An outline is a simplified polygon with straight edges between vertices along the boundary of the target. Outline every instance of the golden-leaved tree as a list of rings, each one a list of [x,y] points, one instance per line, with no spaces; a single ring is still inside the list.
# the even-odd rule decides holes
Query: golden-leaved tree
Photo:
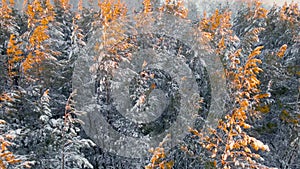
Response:
[[[0,3],[0,34],[1,38],[0,43],[0,57],[4,57],[7,56],[7,65],[1,65],[2,69],[1,74],[5,76],[4,69],[7,69],[7,77],[9,84],[4,84],[3,87],[6,85],[11,85],[15,77],[18,73],[16,68],[18,63],[21,59],[22,52],[18,49],[14,34],[18,34],[14,14],[13,16],[14,10],[14,1],[12,0],[8,2],[6,0],[2,0]],[[17,136],[11,133],[14,133],[10,130],[11,124],[4,120],[3,114],[0,119],[0,146],[1,144],[0,153],[0,169],[6,169],[8,166],[13,165],[20,164],[21,160],[17,158],[13,151],[12,151],[10,146],[14,145],[14,138]],[[2,91],[2,88],[0,91],[0,109],[3,109],[7,104],[11,104],[14,99],[11,94],[9,90]],[[7,39],[9,43],[4,43]],[[4,38],[10,38],[8,39]]]
[[[231,21],[231,13],[229,9],[223,10],[221,12],[217,9],[209,18],[205,13],[199,24],[198,30],[202,35],[200,41],[210,44],[214,53],[222,58],[228,81],[228,88],[232,102],[231,109],[219,122],[217,129],[208,127],[200,131],[192,128],[189,129],[194,138],[198,138],[198,142],[207,152],[200,156],[209,156],[204,160],[210,160],[212,168],[233,168],[237,167],[248,168],[268,168],[256,161],[262,159],[257,152],[260,150],[269,151],[269,147],[256,138],[249,135],[246,130],[252,127],[248,122],[250,117],[258,117],[261,113],[255,109],[256,105],[260,103],[260,99],[271,96],[269,93],[263,93],[259,88],[260,82],[256,76],[263,70],[259,66],[262,61],[256,57],[261,54],[263,46],[259,46],[252,50],[252,45],[258,41],[258,33],[264,29],[258,27],[250,30],[244,37],[242,41],[233,33]],[[145,168],[172,168],[170,161],[165,161],[167,154],[161,144],[158,148],[152,150],[153,155],[150,164]],[[248,13],[249,17],[262,18],[266,17],[267,10],[261,7],[261,3],[257,1],[252,12]],[[198,155],[193,153],[186,147],[182,146],[182,150],[193,156]],[[161,8],[170,11],[178,8],[172,6]],[[233,44],[239,43],[238,49],[232,48]],[[171,3],[166,0],[166,4]]]
[[[8,45],[7,49],[8,61],[8,73],[11,79],[12,84],[10,85],[18,85],[18,81],[20,74],[20,63],[22,62],[24,55],[23,57],[23,52],[19,47],[20,42],[17,42],[16,37],[16,35],[12,34],[11,34]]]
[[[16,158],[16,156],[7,148],[13,144],[13,143],[10,141],[14,139],[15,135],[10,134],[8,131],[5,131],[6,125],[7,125],[5,120],[0,119],[0,129],[1,133],[0,138],[0,146],[1,144],[0,153],[0,168],[2,169],[6,169],[8,165],[14,165],[21,162],[21,160]],[[6,134],[3,134],[4,133]]]
[[[243,37],[241,41],[234,35],[231,29],[230,18],[231,20],[230,12],[226,11],[223,13],[219,13],[218,9],[209,19],[204,14],[204,17],[200,23],[200,31],[204,32],[204,35],[214,44],[216,53],[223,59],[226,70],[226,74],[228,81],[228,87],[232,104],[231,109],[219,123],[217,129],[210,128],[199,131],[194,129],[190,129],[191,133],[199,138],[199,143],[204,149],[209,150],[208,155],[212,158],[212,167],[223,168],[233,168],[237,167],[248,168],[267,168],[261,164],[255,159],[262,159],[257,150],[269,151],[269,147],[254,137],[252,137],[247,133],[247,129],[251,128],[251,125],[246,122],[249,121],[249,117],[256,117],[260,116],[260,112],[255,110],[256,105],[260,103],[260,99],[271,96],[269,93],[263,93],[259,88],[260,82],[256,76],[263,70],[258,66],[263,62],[256,57],[260,54],[263,46],[259,46],[252,50],[254,44],[258,42],[258,35],[263,29],[259,27],[250,29]],[[267,10],[261,7],[261,3],[257,1],[255,3],[254,9],[248,13],[245,17],[263,18],[266,17]],[[238,48],[233,51],[232,49],[226,49],[235,41],[239,43]]]
[[[32,3],[27,5],[28,25],[28,29],[30,30],[28,39],[28,43],[26,46],[26,52],[27,54],[22,66],[24,73],[26,73],[29,71],[37,75],[41,74],[42,69],[41,64],[44,60],[49,59],[55,59],[51,53],[50,47],[45,42],[49,39],[48,28],[50,22],[54,20],[55,13],[52,5],[49,0],[42,1],[34,0]]]
[[[124,3],[119,0],[104,0],[103,2],[99,2],[98,5],[100,9],[100,15],[102,30],[102,34],[100,38],[102,41],[95,46],[97,50],[102,51],[106,50],[108,52],[100,52],[98,56],[95,56],[95,60],[99,60],[99,58],[104,58],[105,62],[102,64],[95,63],[92,67],[93,71],[104,69],[108,70],[112,68],[116,68],[117,64],[120,59],[120,57],[117,53],[118,50],[124,50],[129,47],[125,40],[126,36],[123,35],[125,31],[123,28],[123,23],[116,20],[124,20],[127,12],[127,9]]]

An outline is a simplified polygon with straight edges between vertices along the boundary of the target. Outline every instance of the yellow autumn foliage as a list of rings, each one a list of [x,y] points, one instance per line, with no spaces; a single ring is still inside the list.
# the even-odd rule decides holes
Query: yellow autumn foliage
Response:
[[[174,15],[182,18],[186,18],[188,15],[188,10],[184,5],[184,1],[182,0],[175,0],[177,1],[171,0],[165,0],[164,4],[158,9],[162,12],[165,12],[170,13]]]
[[[10,77],[13,77],[17,75],[19,70],[16,70],[16,65],[22,61],[23,57],[23,51],[18,48],[16,40],[15,41],[16,36],[13,34],[11,34],[8,44],[7,50],[8,60],[8,73]]]
[[[285,44],[283,45],[282,45],[277,53],[277,56],[281,58],[283,57],[287,49],[287,45]]]
[[[27,47],[30,51],[25,60],[22,64],[23,70],[25,73],[36,65],[38,67],[40,67],[38,65],[46,59],[47,59],[49,54],[47,53],[47,49],[45,49],[46,45],[44,45],[44,42],[50,38],[47,31],[48,31],[48,26],[49,22],[53,21],[55,16],[54,8],[53,7],[49,0],[44,1],[44,4],[45,8],[43,8],[43,6],[42,2],[38,0],[34,0],[32,4],[28,4],[26,14],[27,12],[28,18],[28,28],[33,29],[33,31],[30,37],[29,38],[29,43]],[[37,72],[41,71],[37,68]]]

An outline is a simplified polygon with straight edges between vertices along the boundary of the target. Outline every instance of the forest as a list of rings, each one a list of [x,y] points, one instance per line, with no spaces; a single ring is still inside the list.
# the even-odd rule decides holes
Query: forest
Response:
[[[295,2],[270,5],[258,0],[246,1],[209,2],[205,0],[201,3],[185,0],[140,0],[135,2],[128,0],[98,0],[97,6],[93,0],[73,2],[68,0],[24,0],[21,7],[13,0],[0,0],[0,168],[73,169],[77,168],[130,169],[187,169],[191,168],[208,169],[222,168],[293,169],[300,169],[300,18],[299,3]]]

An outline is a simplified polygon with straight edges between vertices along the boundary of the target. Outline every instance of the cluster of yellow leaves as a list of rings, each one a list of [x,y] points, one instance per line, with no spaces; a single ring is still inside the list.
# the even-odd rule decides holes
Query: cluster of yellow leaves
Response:
[[[0,168],[3,169],[9,168],[13,166],[17,168],[16,166],[24,168],[31,168],[31,167],[34,163],[35,162],[29,161],[23,161],[19,159],[8,149],[9,147],[9,146],[13,145],[12,141],[14,140],[16,136],[15,134],[7,133],[4,131],[0,130],[1,134],[0,135],[0,146],[1,144],[0,153]],[[3,99],[6,99],[6,101],[12,101],[12,100],[9,96],[5,96],[5,94],[0,96],[0,101],[3,101]],[[1,128],[7,124],[6,120],[0,119],[0,124]]]
[[[127,9],[126,5],[119,0],[105,0],[102,2],[97,2],[101,12],[100,15],[101,19],[102,31],[101,43],[96,44],[95,48],[100,52],[99,56],[95,56],[95,60],[100,60],[97,58],[107,57],[107,61],[99,66],[98,63],[94,64],[91,68],[92,71],[99,69],[111,70],[117,67],[119,63],[117,62],[121,60],[121,56],[119,54],[120,51],[124,51],[133,45],[127,42],[128,37],[125,34],[126,29],[124,27],[126,19]],[[131,57],[131,54],[127,53],[126,56]]]
[[[44,4],[38,0],[34,0],[32,4],[28,4],[27,10],[28,20],[28,27],[32,29],[33,29],[33,33],[31,35],[29,39],[29,44],[26,48],[30,51],[24,62],[22,64],[24,72],[26,72],[33,67],[34,64],[38,64],[49,57],[49,56],[47,52],[46,46],[42,43],[48,39],[49,39],[49,35],[47,34],[48,26],[49,22],[53,21],[55,15],[53,7],[50,2],[50,0],[46,0]],[[44,9],[43,4],[45,7]]]
[[[188,15],[188,10],[184,5],[184,4],[183,0],[165,0],[165,2],[163,6],[158,9],[162,12],[165,12],[170,13],[176,16],[178,16],[182,18],[186,18]]]
[[[268,10],[262,7],[261,8],[262,2],[258,0],[255,1],[254,17],[254,18],[263,19],[261,18],[266,18],[267,16]]]
[[[144,8],[143,12],[146,13],[148,13],[152,11],[152,9],[151,0],[144,0],[143,3]]]
[[[225,120],[219,122],[219,128],[225,132],[228,137],[225,141],[226,145],[225,149],[222,156],[222,163],[225,167],[229,167],[226,161],[228,157],[236,163],[236,157],[242,156],[251,164],[256,163],[251,158],[261,158],[258,154],[252,152],[249,148],[249,146],[256,151],[260,150],[264,150],[269,151],[268,146],[263,144],[262,142],[254,138],[249,136],[243,129],[249,129],[251,126],[245,122],[249,115],[256,115],[259,113],[253,110],[253,105],[258,104],[260,99],[271,96],[268,93],[262,94],[258,88],[261,82],[257,78],[258,73],[262,72],[262,70],[256,65],[262,61],[259,59],[254,58],[261,53],[263,46],[259,46],[254,49],[248,56],[246,61],[242,66],[240,63],[241,49],[238,50],[230,56],[231,62],[231,68],[232,70],[227,73],[234,78],[231,85],[235,92],[234,97],[236,106],[231,113],[225,116]]]
[[[205,13],[204,11],[204,15],[199,24],[198,30],[203,34],[204,39],[201,39],[202,41],[207,42],[211,42],[216,43],[217,48],[215,53],[220,54],[225,48],[226,50],[226,43],[227,39],[232,40],[233,42],[234,38],[232,35],[233,31],[231,29],[231,12],[227,11],[222,12],[221,14],[218,9],[216,9],[214,14],[211,15],[213,16],[207,17],[206,11]]]
[[[8,134],[4,135],[0,135],[0,142],[1,146],[0,153],[0,168],[2,169],[6,169],[8,165],[13,165],[21,162],[21,160],[16,158],[13,153],[8,150],[8,147],[12,145],[13,144],[9,141],[7,140],[11,140],[15,138],[13,137],[15,136]],[[0,120],[0,125],[5,125],[6,123],[7,122],[1,119]]]
[[[165,149],[164,150],[163,145],[167,140],[170,136],[171,135],[167,135],[163,141],[159,144],[159,147],[153,148],[152,148],[148,151],[153,154],[149,165],[145,166],[145,169],[154,169],[158,168],[163,169],[171,169],[173,167],[174,163],[172,160],[168,161],[165,160],[166,156]]]
[[[199,29],[204,32],[207,32],[211,34],[211,38],[209,39],[212,39],[216,33],[223,34],[225,34],[224,29],[230,29],[232,25],[230,24],[231,14],[230,12],[226,11],[224,13],[220,13],[218,9],[216,9],[214,14],[210,17],[208,19],[206,12],[204,12],[204,15],[199,24]],[[217,29],[221,29],[219,33]]]
[[[249,10],[247,14],[247,15],[243,16],[248,20],[268,18],[267,17],[268,10],[262,7],[262,1],[258,0],[255,0],[253,4],[253,2],[249,2],[248,4],[248,8]]]
[[[69,0],[60,0],[61,3],[64,9],[67,9],[69,6]]]
[[[289,5],[288,7],[287,2],[285,2],[285,3],[282,7],[280,11],[280,19],[283,20],[288,21],[292,26],[297,21],[300,14],[299,7],[297,3],[293,2],[289,4]]]
[[[46,0],[45,3],[46,8],[44,10],[43,5],[43,3],[42,2],[38,0],[34,0],[31,4],[28,4],[27,8],[28,22],[28,26],[29,28],[33,28],[37,26],[45,24],[48,22],[53,20],[54,18],[54,11],[53,7],[50,2],[50,0]],[[42,23],[43,21],[43,24]]]
[[[99,1],[98,4],[99,7],[101,11],[101,16],[103,20],[102,22],[105,27],[107,27],[109,23],[110,22],[115,20],[122,16],[125,16],[127,12],[127,7],[126,9],[125,3],[122,3],[121,0],[104,0],[103,2]]]
[[[287,49],[287,45],[285,44],[283,45],[282,45],[277,53],[277,56],[281,58],[284,56],[285,52]]]
[[[127,9],[124,3],[123,2],[122,4],[120,0],[104,0],[103,2],[99,2],[98,4],[101,11],[101,16],[103,28],[102,41],[103,44],[100,44],[105,48],[109,48],[110,52],[115,53],[117,49],[116,49],[115,45],[119,44],[121,49],[122,48],[122,44],[121,42],[125,39],[124,34],[125,30],[123,29],[122,28],[123,24],[115,21],[118,19],[125,19],[126,13],[127,13]]]
[[[261,52],[263,46],[258,46],[248,54],[244,60],[244,51],[250,46],[248,45],[258,41],[258,35],[262,28],[255,28],[246,34],[243,41],[246,45],[246,48],[239,49],[229,55],[230,63],[226,74],[231,83],[230,84],[230,89],[233,93],[232,98],[234,98],[234,106],[231,112],[225,116],[224,120],[219,120],[218,130],[214,129],[210,129],[207,131],[201,132],[194,129],[190,129],[190,132],[194,135],[198,136],[200,145],[211,153],[209,157],[217,159],[220,161],[223,168],[231,168],[232,164],[236,166],[243,166],[247,164],[250,167],[255,168],[256,164],[255,158],[261,158],[259,155],[251,151],[259,151],[257,150],[269,151],[269,148],[260,141],[248,135],[244,130],[251,128],[251,125],[246,123],[247,118],[252,115],[259,115],[259,112],[254,110],[255,105],[259,103],[261,98],[262,99],[271,95],[267,93],[262,93],[259,89],[260,82],[256,76],[263,70],[257,65],[262,63],[261,60],[256,58]],[[220,14],[217,9],[214,14],[208,19],[204,13],[204,17],[201,21],[198,29],[202,32],[204,32],[209,41],[215,41],[218,39],[216,54],[225,49],[225,40],[233,40],[232,32],[230,22],[230,13],[227,12]],[[251,17],[262,18],[266,17],[267,10],[260,7],[261,3],[257,1],[254,10],[247,11]]]
[[[7,3],[7,0],[2,0],[2,5],[0,9],[0,14],[1,18],[3,17],[5,19],[9,19],[11,18],[12,8],[14,5],[14,1],[10,0],[9,2],[9,6]]]
[[[14,0],[9,0],[9,4],[12,9],[15,5],[15,4]]]
[[[80,0],[78,2],[78,8],[77,6],[78,11],[82,11],[83,9],[83,2],[84,1]]]
[[[263,46],[258,46],[260,47],[255,48],[249,55],[247,60],[244,66],[241,67],[237,64],[241,63],[239,58],[241,53],[241,49],[237,50],[234,54],[230,56],[231,62],[230,69],[235,69],[239,72],[228,72],[233,76],[234,80],[233,83],[237,91],[245,91],[241,93],[241,96],[247,96],[247,98],[250,98],[250,92],[256,93],[259,92],[258,87],[260,83],[256,76],[256,74],[257,74],[262,71],[257,65],[257,63],[261,64],[262,63],[260,59],[256,59],[255,56],[259,55]],[[257,95],[258,99],[260,98]]]
[[[1,102],[8,102],[12,101],[12,98],[6,93],[2,93],[0,96],[0,109],[2,106]]]
[[[16,69],[16,64],[21,62],[23,58],[23,54],[22,50],[20,50],[15,39],[17,37],[13,34],[11,34],[8,44],[7,50],[8,60],[8,72],[10,77],[16,76],[18,72],[19,71],[14,69]]]
[[[255,58],[255,56],[259,55],[263,46],[259,46],[252,51],[247,57],[246,63],[242,64],[240,63],[241,49],[239,49],[230,56],[231,62],[231,70],[226,74],[233,77],[231,84],[231,86],[234,92],[235,106],[231,112],[225,116],[225,120],[220,120],[218,127],[225,134],[221,134],[215,129],[209,129],[209,135],[198,131],[194,129],[190,129],[190,132],[200,138],[200,145],[211,152],[211,158],[217,158],[217,154],[221,152],[222,153],[220,160],[223,168],[230,168],[231,164],[238,166],[243,166],[245,165],[244,161],[247,161],[249,165],[255,168],[256,163],[253,159],[254,157],[260,159],[262,157],[251,150],[258,151],[258,150],[269,151],[269,147],[253,137],[251,137],[243,130],[251,128],[251,125],[246,123],[248,116],[258,112],[253,110],[253,105],[259,102],[260,99],[271,96],[268,94],[261,94],[261,91],[258,89],[260,82],[257,78],[257,74],[262,71],[257,64],[262,62],[260,60]]]

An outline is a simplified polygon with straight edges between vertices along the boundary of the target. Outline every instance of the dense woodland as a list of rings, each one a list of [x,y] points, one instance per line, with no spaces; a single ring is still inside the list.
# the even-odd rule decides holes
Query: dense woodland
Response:
[[[270,168],[295,169],[300,168],[300,132],[299,128],[300,112],[299,106],[300,88],[300,17],[299,4],[295,3],[279,6],[265,7],[259,0],[252,3],[242,2],[214,6],[206,13],[198,14],[184,6],[184,2],[167,0],[163,4],[157,1],[143,0],[142,9],[128,10],[123,0],[100,0],[97,8],[82,6],[82,1],[76,4],[77,10],[66,0],[31,0],[25,1],[22,9],[15,8],[14,0],[2,0],[0,8],[0,141],[0,168],[139,168]],[[189,128],[190,133],[182,144],[171,149],[165,147],[166,139],[150,151],[149,156],[142,159],[124,158],[104,151],[88,137],[82,128],[82,122],[78,117],[81,113],[76,110],[74,99],[76,92],[72,90],[72,75],[77,58],[84,54],[87,45],[91,39],[100,39],[99,50],[106,52],[105,62],[97,63],[100,59],[95,58],[96,71],[101,72],[103,68],[117,67],[123,55],[117,55],[122,51],[128,52],[136,44],[125,41],[125,37],[113,33],[110,28],[121,20],[125,22],[128,13],[145,18],[156,13],[163,15],[171,15],[180,19],[189,20],[201,43],[209,45],[209,51],[221,59],[226,77],[228,99],[225,112],[214,127]],[[96,37],[95,31],[100,29],[102,33],[100,37]],[[175,28],[169,32],[181,31]],[[106,37],[114,37],[112,41]],[[119,26],[117,30],[123,30]]]

